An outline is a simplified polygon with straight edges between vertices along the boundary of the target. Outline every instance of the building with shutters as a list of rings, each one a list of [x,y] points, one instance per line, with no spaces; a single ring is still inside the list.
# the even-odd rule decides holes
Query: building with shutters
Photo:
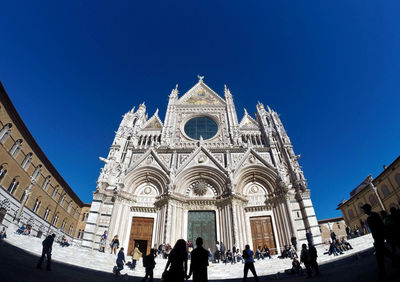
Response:
[[[266,245],[276,254],[284,245],[289,244],[292,236],[296,236],[299,243],[306,242],[306,230],[310,229],[317,244],[321,243],[320,231],[307,185],[290,140],[277,113],[259,102],[255,116],[251,116],[246,110],[239,123],[231,91],[225,86],[223,99],[205,83],[200,75],[198,82],[183,95],[179,95],[178,86],[171,91],[164,121],[160,119],[157,111],[149,117],[144,104],[127,112],[123,117],[107,157],[101,159],[104,165],[98,179],[83,239],[83,246],[98,249],[101,234],[107,229],[110,238],[116,234],[129,255],[135,241],[145,253],[155,244],[168,243],[172,245],[180,238],[193,241],[199,236],[203,237],[205,247],[213,250],[216,241],[223,242],[229,250],[234,245],[241,247],[249,243],[253,248]]]

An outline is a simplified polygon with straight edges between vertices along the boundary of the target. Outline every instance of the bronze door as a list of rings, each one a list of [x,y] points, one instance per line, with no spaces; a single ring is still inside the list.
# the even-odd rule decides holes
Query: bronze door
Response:
[[[135,242],[139,244],[139,248],[143,253],[145,255],[150,253],[152,238],[154,219],[152,218],[133,217],[128,249],[127,255],[130,255],[134,247]]]
[[[214,247],[216,243],[216,217],[214,211],[188,211],[188,235],[187,240],[192,241],[194,249],[196,247],[195,242],[198,236],[203,239],[203,247],[206,249],[211,248],[212,251],[214,251]]]
[[[253,248],[254,252],[259,246],[262,247],[267,246],[272,254],[276,254],[277,253],[275,241],[273,232],[272,221],[270,216],[266,216],[262,217],[250,217],[251,232],[253,241]]]

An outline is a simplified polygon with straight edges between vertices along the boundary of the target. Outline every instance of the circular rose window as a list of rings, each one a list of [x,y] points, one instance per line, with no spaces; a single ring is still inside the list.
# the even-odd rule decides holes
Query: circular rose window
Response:
[[[208,117],[196,117],[191,119],[185,124],[184,129],[186,135],[193,139],[200,140],[200,136],[204,139],[209,139],[215,136],[218,130],[218,126],[216,122],[212,119]]]

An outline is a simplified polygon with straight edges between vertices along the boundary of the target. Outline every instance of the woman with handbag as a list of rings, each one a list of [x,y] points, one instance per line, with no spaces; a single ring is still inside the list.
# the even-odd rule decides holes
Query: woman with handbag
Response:
[[[168,261],[162,276],[163,281],[174,282],[183,282],[187,275],[187,262],[188,258],[187,247],[185,240],[179,239],[176,243],[174,247],[171,251],[168,257]],[[168,271],[169,265],[170,267]]]

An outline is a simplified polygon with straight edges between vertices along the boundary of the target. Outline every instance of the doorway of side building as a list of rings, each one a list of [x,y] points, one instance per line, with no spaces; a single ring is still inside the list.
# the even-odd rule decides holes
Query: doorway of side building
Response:
[[[132,217],[132,223],[129,242],[127,255],[130,255],[134,248],[135,244],[139,244],[139,250],[143,253],[143,257],[144,256],[150,253],[152,238],[154,219],[152,218],[136,217]]]
[[[188,230],[187,234],[188,234],[187,240],[192,242],[194,248],[197,237],[201,237],[203,240],[203,247],[206,249],[210,248],[213,250],[216,243],[216,218],[215,211],[188,211]]]
[[[277,254],[275,240],[274,236],[272,223],[271,216],[263,216],[261,217],[251,217],[250,220],[251,231],[253,243],[253,247],[254,253],[259,246],[263,248],[266,245],[269,249],[271,254]]]

